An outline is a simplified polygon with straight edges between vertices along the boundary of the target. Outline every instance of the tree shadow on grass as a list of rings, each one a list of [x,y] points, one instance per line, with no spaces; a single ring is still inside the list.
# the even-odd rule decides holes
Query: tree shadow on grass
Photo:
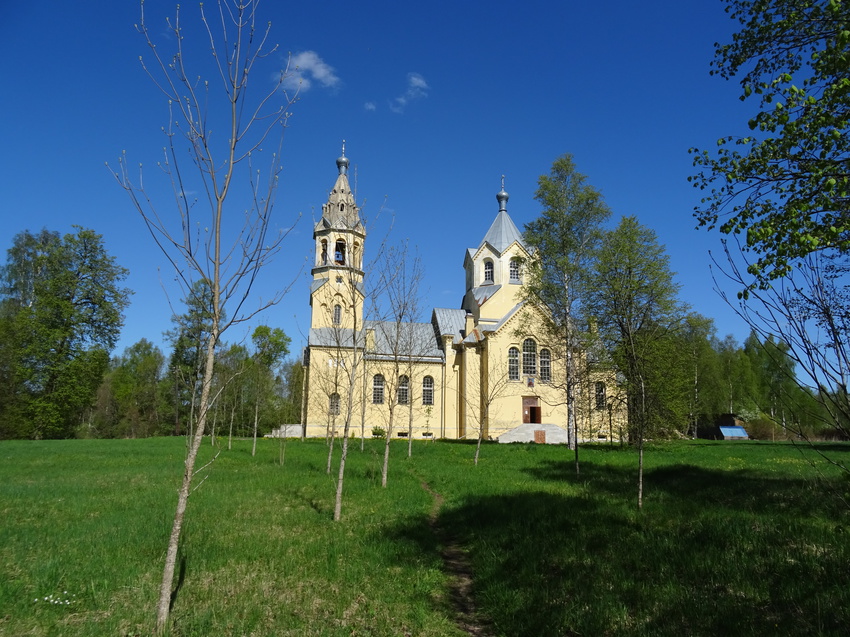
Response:
[[[791,478],[780,474],[775,477],[767,476],[764,471],[746,468],[732,469],[711,469],[687,463],[678,463],[644,470],[644,504],[652,506],[653,501],[672,502],[681,507],[722,507],[727,509],[757,513],[764,513],[782,509],[793,509],[797,515],[825,514],[838,520],[847,513],[845,504],[832,494],[838,482],[812,478]],[[576,477],[573,462],[545,460],[523,471],[539,480],[578,485],[594,494],[636,504],[638,467],[610,466],[586,462],[581,466],[581,474]]]
[[[731,476],[684,465],[649,471],[652,488],[664,496],[662,504],[638,514],[633,505],[631,470],[597,466],[581,477],[590,485],[577,495],[537,492],[469,497],[439,514],[438,523],[467,551],[473,570],[473,590],[479,611],[490,619],[494,634],[515,636],[562,635],[711,635],[724,634],[843,635],[850,620],[850,579],[846,567],[850,552],[840,531],[806,520],[807,505],[796,495],[782,506],[778,498],[783,489],[798,490],[793,481],[773,482],[738,472]],[[435,550],[426,515],[401,524],[392,535],[410,549],[411,542],[427,555]],[[561,463],[544,463],[530,471],[559,480]],[[740,495],[752,495],[761,490],[766,501],[739,505]],[[445,604],[435,603],[435,611],[446,612]]]

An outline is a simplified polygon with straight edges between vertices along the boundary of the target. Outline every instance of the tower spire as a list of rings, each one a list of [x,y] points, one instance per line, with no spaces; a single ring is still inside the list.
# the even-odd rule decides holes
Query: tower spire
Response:
[[[346,175],[348,170],[349,164],[349,160],[345,156],[345,141],[343,138],[342,143],[342,153],[340,157],[336,161],[338,169],[340,175]]]
[[[506,206],[509,196],[504,187],[505,181],[505,175],[501,175],[501,190],[497,193],[496,197],[499,204],[499,212],[506,212]]]

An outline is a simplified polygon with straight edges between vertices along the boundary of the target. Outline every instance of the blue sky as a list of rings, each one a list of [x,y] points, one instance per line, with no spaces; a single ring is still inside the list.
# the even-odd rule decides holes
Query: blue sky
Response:
[[[376,219],[369,238],[377,242],[393,217],[392,241],[410,240],[424,256],[424,306],[459,307],[464,290],[463,259],[466,248],[477,247],[498,210],[495,195],[505,174],[509,213],[520,228],[540,213],[533,196],[537,180],[562,153],[571,153],[578,167],[603,194],[615,216],[636,215],[665,244],[685,302],[715,320],[720,337],[730,332],[742,341],[748,330],[712,289],[709,250],[720,251],[719,235],[696,229],[692,213],[700,195],[686,180],[692,169],[689,147],[712,148],[720,136],[745,132],[750,106],[739,102],[737,85],[708,75],[715,41],[727,41],[736,28],[718,0],[563,2],[280,2],[265,1],[260,14],[272,21],[272,39],[280,45],[279,66],[288,52],[298,64],[302,83],[299,100],[293,105],[283,148],[283,170],[275,211],[275,228],[293,227],[282,252],[262,276],[257,291],[265,297],[291,280],[312,251],[312,224],[334,183],[342,139],[356,175],[356,194],[367,218]],[[116,353],[143,337],[160,343],[173,313],[166,298],[180,299],[166,261],[105,166],[126,150],[131,159],[152,166],[161,152],[167,110],[162,99],[138,65],[147,48],[133,27],[139,20],[139,3],[129,0],[87,2],[1,3],[0,54],[7,61],[0,107],[4,128],[0,188],[0,247],[7,249],[16,233],[45,227],[65,233],[76,223],[103,234],[107,248],[131,273],[125,284],[135,291]],[[282,303],[253,320],[282,328],[293,338],[293,352],[299,352],[309,325],[307,268]],[[175,3],[151,0],[145,3],[149,24],[163,27]],[[203,40],[186,36],[187,55],[206,55]],[[198,5],[183,3],[183,21],[194,29]],[[229,342],[243,338],[249,326],[226,335]],[[254,76],[257,82],[271,82],[271,71]],[[162,29],[158,45],[170,47]]]

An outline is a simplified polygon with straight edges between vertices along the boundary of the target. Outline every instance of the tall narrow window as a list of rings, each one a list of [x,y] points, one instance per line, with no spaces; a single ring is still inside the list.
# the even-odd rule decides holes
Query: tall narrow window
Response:
[[[509,270],[510,282],[513,283],[521,283],[521,267],[519,259],[514,258],[510,260]]]
[[[372,400],[373,404],[384,404],[384,377],[380,374],[376,374],[373,378],[373,398]]]
[[[333,309],[333,325],[340,325],[341,321],[342,309],[340,305],[336,304]]]
[[[399,382],[397,392],[397,400],[398,404],[403,405],[407,405],[409,402],[409,379],[407,375],[403,375],[399,377]]]
[[[340,212],[344,212],[344,203],[341,202],[339,205],[339,210]]]
[[[602,410],[606,408],[606,390],[605,383],[598,380],[595,384],[595,408],[598,410]]]
[[[537,372],[537,363],[536,344],[534,340],[530,338],[526,338],[523,342],[522,371],[523,375],[532,376],[536,376]]]
[[[323,239],[321,242],[321,250],[320,265],[327,265],[328,261],[328,253],[327,240]]]
[[[345,265],[346,259],[346,245],[344,240],[340,239],[336,241],[335,250],[335,263],[341,265]]]
[[[549,349],[541,349],[539,357],[540,369],[540,378],[541,382],[551,382],[551,354]]]
[[[515,346],[508,349],[508,380],[513,381],[518,381],[520,376],[519,371],[519,350]]]
[[[329,398],[329,414],[333,416],[340,414],[340,397],[338,393],[332,393]]]
[[[426,376],[423,378],[422,397],[422,404],[427,406],[434,404],[434,379],[430,376]]]
[[[494,281],[494,263],[490,260],[484,261],[484,284],[492,284]]]

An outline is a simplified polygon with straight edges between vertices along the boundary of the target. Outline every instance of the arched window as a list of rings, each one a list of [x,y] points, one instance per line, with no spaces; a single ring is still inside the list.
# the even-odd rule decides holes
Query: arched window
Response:
[[[377,373],[373,378],[373,398],[372,400],[373,404],[384,404],[384,386],[385,384],[383,375]]]
[[[407,405],[409,402],[409,379],[407,375],[403,375],[399,377],[399,382],[397,392],[397,400],[398,404],[403,405]]]
[[[342,239],[337,239],[335,247],[335,263],[341,265],[345,265],[346,259],[346,242]]]
[[[604,382],[598,381],[595,384],[595,408],[598,410],[602,410],[606,408],[606,387]]]
[[[540,378],[541,382],[551,382],[551,354],[549,349],[541,349],[539,357],[540,369]]]
[[[329,398],[329,414],[333,416],[340,414],[340,397],[338,393],[332,393]]]
[[[327,265],[328,261],[327,240],[322,239],[321,244],[321,250],[320,265]]]
[[[427,406],[428,405],[434,405],[434,379],[430,376],[426,376],[423,378],[422,395],[422,404]]]
[[[522,371],[523,375],[532,376],[536,376],[537,372],[537,365],[536,344],[534,340],[530,338],[528,338],[523,341],[522,352],[523,350],[522,363]]]
[[[494,281],[494,266],[493,261],[488,259],[484,263],[484,284],[492,284]]]
[[[520,260],[516,258],[512,258],[510,261],[509,269],[510,283],[521,283],[521,267]]]
[[[339,304],[335,304],[333,310],[333,318],[332,316],[333,325],[340,325],[341,323],[342,308]]]
[[[340,212],[344,212],[344,203],[340,202],[339,206],[339,210]]]
[[[508,349],[508,380],[513,381],[518,381],[520,376],[519,371],[519,350],[515,346]]]

